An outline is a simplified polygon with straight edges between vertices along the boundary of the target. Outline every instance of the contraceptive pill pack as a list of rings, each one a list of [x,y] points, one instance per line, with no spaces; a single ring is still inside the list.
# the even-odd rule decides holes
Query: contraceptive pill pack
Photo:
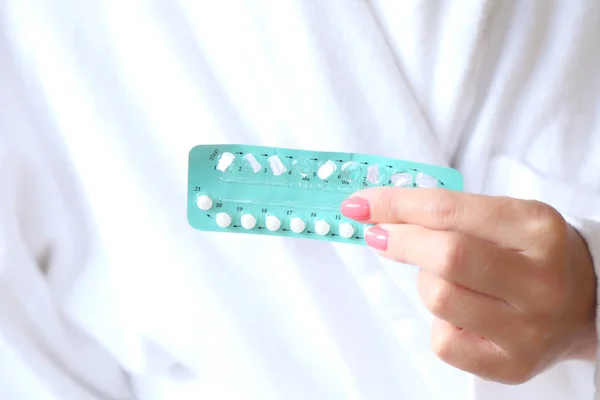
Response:
[[[326,152],[236,144],[199,145],[191,149],[189,155],[187,220],[193,228],[203,231],[216,231],[303,238],[357,244],[364,244],[363,236],[364,226],[354,221],[346,219],[340,212],[340,204],[356,191],[376,186],[390,186],[418,188],[431,188],[438,187],[461,192],[463,188],[462,175],[455,169],[356,153]]]

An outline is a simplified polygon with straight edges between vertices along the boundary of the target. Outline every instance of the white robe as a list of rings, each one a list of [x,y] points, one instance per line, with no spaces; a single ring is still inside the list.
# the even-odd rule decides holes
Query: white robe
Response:
[[[600,269],[600,1],[389,0],[87,0],[0,0],[0,398],[10,400],[158,400],[237,399],[414,400],[587,399],[594,397],[594,362],[564,362],[521,386],[505,386],[480,380],[440,362],[428,349],[430,316],[416,296],[415,268],[383,260],[364,247],[256,236],[201,233],[190,229],[185,217],[187,152],[196,144],[225,142],[366,153],[456,167],[465,175],[466,191],[540,199],[558,208],[585,236]]]

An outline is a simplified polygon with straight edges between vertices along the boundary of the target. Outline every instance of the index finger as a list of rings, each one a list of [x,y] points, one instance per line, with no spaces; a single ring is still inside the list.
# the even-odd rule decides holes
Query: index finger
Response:
[[[514,199],[507,197],[480,195],[453,191],[445,189],[416,189],[410,188],[378,187],[357,192],[342,204],[341,211],[345,216],[368,224],[388,223],[395,224],[412,224],[435,230],[453,231],[479,238],[492,243],[515,250],[525,250],[534,240],[538,240],[548,227],[546,222],[551,216],[553,208],[537,202]]]

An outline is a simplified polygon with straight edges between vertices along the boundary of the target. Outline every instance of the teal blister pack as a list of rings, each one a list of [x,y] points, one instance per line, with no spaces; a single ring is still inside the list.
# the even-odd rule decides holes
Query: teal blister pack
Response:
[[[461,174],[455,169],[356,153],[324,152],[235,144],[199,145],[191,149],[189,155],[187,220],[193,228],[203,231],[215,231],[315,239],[336,242],[364,244],[363,235],[364,226],[346,218],[340,213],[340,204],[354,192],[374,186],[399,186],[417,188],[439,187],[459,191],[463,191],[463,180]]]

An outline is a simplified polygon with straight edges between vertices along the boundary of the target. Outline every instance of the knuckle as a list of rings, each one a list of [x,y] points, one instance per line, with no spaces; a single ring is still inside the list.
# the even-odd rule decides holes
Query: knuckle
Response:
[[[447,276],[455,274],[465,261],[468,248],[465,237],[461,235],[452,233],[448,233],[441,238],[439,245],[438,253],[440,258],[437,267],[439,273],[443,276]]]
[[[507,359],[507,368],[504,369],[503,383],[510,385],[520,385],[529,381],[535,377],[539,370],[539,358],[532,356],[531,352],[520,352],[519,354]]]
[[[450,192],[444,191],[440,191],[437,196],[434,196],[432,201],[428,204],[426,212],[432,217],[443,227],[447,227],[452,226],[459,216],[459,208],[454,195]]]
[[[507,369],[504,373],[502,378],[500,379],[500,383],[516,386],[517,385],[521,385],[527,382],[532,379],[534,375],[533,368],[526,363],[517,363],[517,365],[513,365],[512,367]]]
[[[548,204],[539,201],[531,200],[527,211],[528,217],[526,221],[526,230],[533,235],[542,235],[546,237],[551,236],[554,238],[558,238],[566,235],[568,224],[559,212]]]
[[[410,264],[412,260],[410,255],[411,251],[410,246],[405,239],[404,241],[403,233],[399,231],[394,232],[394,237],[390,238],[390,243],[387,250],[387,257],[397,262],[402,263],[406,263]]]
[[[431,338],[431,348],[434,354],[440,359],[445,362],[450,363],[452,358],[453,350],[453,344],[452,335],[445,330],[441,330],[434,333]]]
[[[475,373],[485,380],[508,385],[519,385],[525,383],[530,380],[535,376],[535,366],[529,358],[519,355],[512,357],[505,353],[498,351],[497,357],[490,359],[483,363],[480,371],[475,371]]]
[[[507,197],[500,197],[500,196],[496,198],[497,203],[492,207],[488,207],[481,211],[482,215],[480,216],[480,220],[482,225],[491,226],[497,226],[501,221],[509,216],[513,211],[515,202],[513,198]]]
[[[441,280],[437,280],[431,284],[427,295],[424,300],[426,308],[433,314],[439,317],[445,316],[451,303],[452,299],[452,289],[451,284]]]
[[[379,192],[377,202],[378,206],[377,209],[380,214],[378,218],[384,221],[396,221],[398,216],[398,202],[397,195],[396,191],[392,190],[383,190]]]

